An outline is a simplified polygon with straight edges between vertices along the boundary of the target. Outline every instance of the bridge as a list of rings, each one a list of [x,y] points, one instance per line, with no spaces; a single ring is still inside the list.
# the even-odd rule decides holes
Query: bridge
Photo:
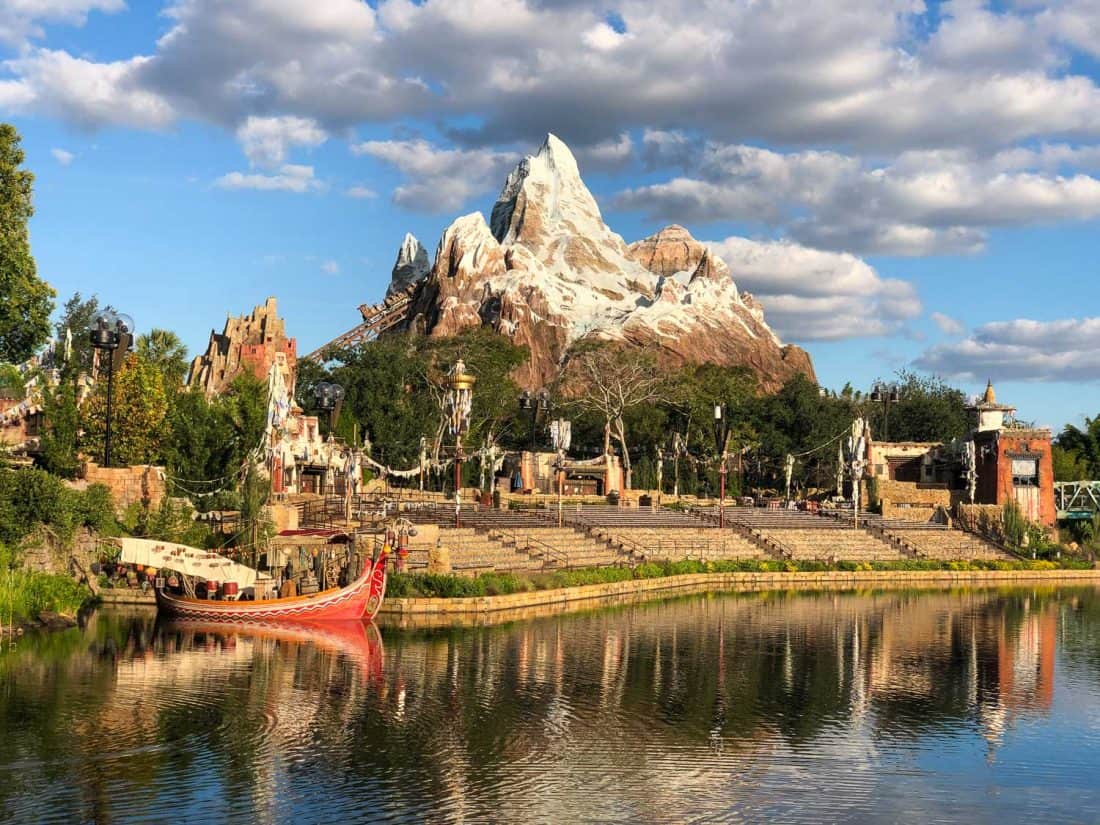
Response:
[[[407,319],[413,295],[418,285],[414,284],[405,290],[388,296],[382,303],[371,305],[363,304],[358,307],[363,319],[362,323],[302,357],[298,360],[309,360],[322,365],[327,358],[326,354],[350,347],[375,338],[380,334],[401,324]]]
[[[1073,481],[1071,482],[1054,482],[1054,489],[1058,520],[1088,520],[1100,512],[1100,481]]]

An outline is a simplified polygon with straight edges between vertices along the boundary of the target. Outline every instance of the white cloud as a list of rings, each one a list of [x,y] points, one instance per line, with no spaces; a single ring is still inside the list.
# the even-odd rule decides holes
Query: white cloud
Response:
[[[377,192],[363,185],[355,185],[348,188],[344,193],[346,196],[358,199],[371,199],[377,197]]]
[[[268,168],[276,167],[286,161],[289,148],[297,146],[317,147],[327,139],[327,135],[314,119],[288,116],[264,117],[250,116],[237,128],[236,135],[246,156],[253,165]]]
[[[473,196],[499,186],[501,179],[515,159],[514,154],[485,149],[470,150],[456,149],[441,149],[422,139],[401,141],[365,141],[351,146],[353,154],[371,156],[394,166],[409,178],[409,182],[398,187],[393,194],[393,202],[408,208],[437,212],[456,211]]]
[[[728,263],[737,286],[752,293],[764,306],[768,322],[781,337],[798,341],[829,340],[885,335],[897,332],[905,321],[920,315],[921,303],[912,285],[905,281],[881,278],[873,267],[854,255],[813,249],[786,241],[756,241],[739,237],[730,237],[707,245]]]
[[[485,145],[531,140],[551,131],[568,135],[578,146],[613,141],[630,128],[701,130],[722,141],[834,145],[885,153],[913,147],[1006,145],[1047,136],[1100,137],[1100,89],[1067,60],[1067,49],[1095,50],[1098,13],[1092,0],[1066,0],[1042,11],[1017,4],[994,12],[979,3],[951,3],[935,16],[914,0],[846,0],[792,5],[779,14],[767,3],[686,4],[681,0],[624,0],[616,5],[617,25],[608,25],[605,5],[583,0],[559,4],[537,0],[387,0],[374,7],[359,0],[318,0],[309,3],[263,0],[172,0],[165,13],[172,25],[145,57],[131,90],[164,101],[171,110],[233,126],[251,115],[290,115],[315,120],[326,132],[363,122],[391,122],[407,116],[466,117],[479,124],[464,136]],[[8,68],[42,106],[51,98],[27,63]],[[49,0],[47,7],[57,9],[119,8],[121,0]],[[55,111],[84,123],[88,114],[76,95],[54,103]]]
[[[968,338],[957,343],[943,344],[930,348],[916,360],[915,365],[931,372],[972,380],[981,380],[985,378],[1039,381],[1100,381],[1100,317],[1048,321],[1020,319],[990,323],[980,327]]]
[[[55,160],[62,166],[69,166],[75,158],[74,154],[66,150],[59,148],[54,148],[50,150]]]
[[[624,132],[616,138],[585,146],[578,147],[575,154],[583,170],[598,168],[605,169],[611,169],[622,166],[629,161],[633,153],[633,142],[629,134]]]
[[[930,317],[943,333],[950,335],[962,335],[965,331],[965,325],[960,321],[956,319],[939,312],[933,312]]]
[[[89,13],[95,11],[111,13],[125,9],[124,0],[6,0],[0,7],[0,43],[19,47],[29,38],[40,38],[44,33],[40,23],[62,23],[77,26],[84,24]]]
[[[150,59],[140,56],[120,61],[101,63],[74,57],[63,51],[36,49],[19,58],[3,63],[6,69],[16,75],[16,80],[0,82],[0,105],[15,112],[40,112],[61,117],[84,127],[123,126],[147,129],[164,128],[176,119],[176,111],[162,95],[143,86],[139,75]]]
[[[622,192],[615,201],[621,208],[638,209],[661,219],[697,221],[740,219],[785,227],[796,238],[817,247],[901,255],[980,250],[988,227],[1088,219],[1100,215],[1100,180],[1086,174],[1058,175],[1051,171],[1071,162],[1098,163],[1098,153],[1061,145],[1045,145],[1038,150],[1016,149],[985,157],[968,150],[915,151],[902,153],[888,165],[870,166],[856,157],[829,151],[780,152],[756,147],[707,142],[689,163],[692,174]]]
[[[340,265],[334,260],[326,260],[321,265],[322,271],[328,274],[338,274],[340,271]]]
[[[234,190],[249,189],[263,191],[281,191],[299,193],[322,190],[325,184],[314,177],[314,170],[312,166],[291,164],[284,164],[273,174],[245,173],[234,171],[222,176],[215,181],[215,186],[220,188]]]

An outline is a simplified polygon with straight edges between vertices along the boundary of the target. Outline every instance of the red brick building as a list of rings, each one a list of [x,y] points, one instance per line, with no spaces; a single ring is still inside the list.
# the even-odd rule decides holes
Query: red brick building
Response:
[[[1003,506],[1008,501],[1015,500],[1028,520],[1052,527],[1056,520],[1052,455],[1052,434],[1050,430],[1019,426],[1012,421],[1013,407],[997,404],[994,389],[990,382],[982,399],[969,409],[976,417],[973,435],[977,476],[975,503]]]

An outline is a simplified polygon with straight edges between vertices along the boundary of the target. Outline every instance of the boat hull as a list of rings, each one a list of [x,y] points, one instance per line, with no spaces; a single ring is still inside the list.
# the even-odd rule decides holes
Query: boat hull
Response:
[[[366,568],[357,580],[343,588],[334,588],[311,595],[288,598],[251,601],[223,601],[198,599],[176,596],[157,588],[156,595],[159,611],[169,617],[197,621],[279,621],[283,622],[350,621],[373,620],[381,606],[386,588],[386,562],[387,554],[383,553],[373,565]]]

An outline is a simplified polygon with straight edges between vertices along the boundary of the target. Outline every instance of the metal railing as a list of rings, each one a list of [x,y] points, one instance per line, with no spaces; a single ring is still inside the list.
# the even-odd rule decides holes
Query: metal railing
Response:
[[[516,549],[520,550],[520,541],[525,542],[524,549],[529,548],[532,544],[542,549],[544,558],[548,557],[560,563],[564,569],[572,569],[568,554],[539,539],[532,537],[530,533],[516,532],[494,528],[497,532],[511,539]]]

